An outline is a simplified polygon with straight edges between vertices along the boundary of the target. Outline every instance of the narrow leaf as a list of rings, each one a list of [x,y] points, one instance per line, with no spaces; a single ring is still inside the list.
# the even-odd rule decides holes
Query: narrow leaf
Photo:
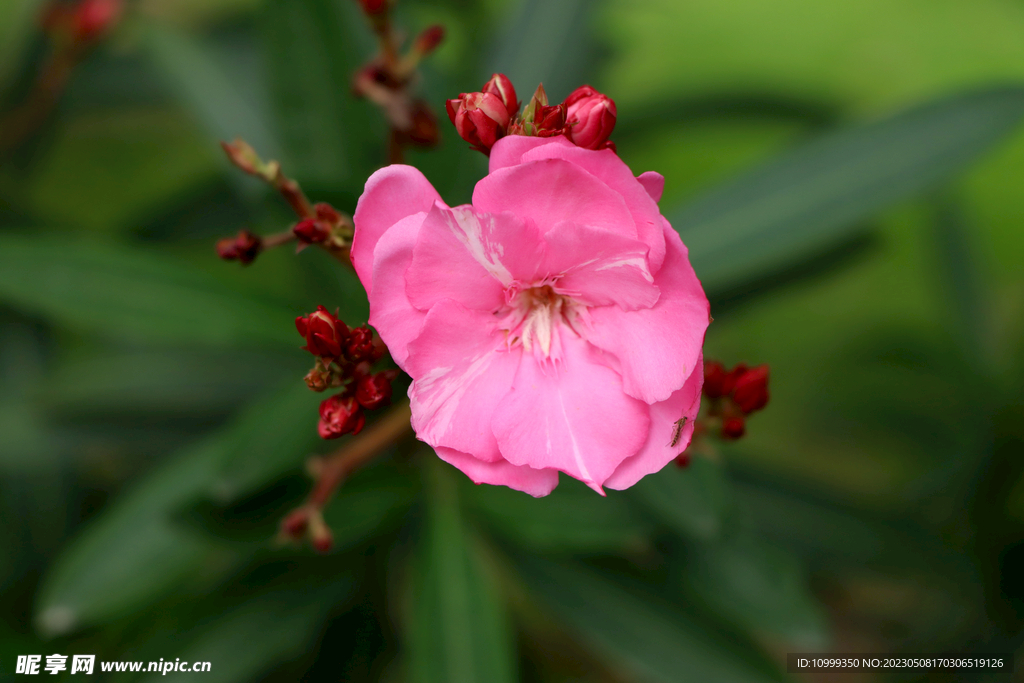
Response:
[[[266,158],[277,158],[282,150],[263,104],[256,95],[242,91],[239,86],[240,81],[232,76],[209,48],[188,35],[158,24],[148,24],[141,36],[143,49],[181,101],[192,111],[214,140],[231,140],[241,136]]]
[[[351,93],[352,76],[363,59],[351,34],[357,31],[370,34],[365,18],[358,15],[356,3],[327,0],[269,0],[263,4],[263,30],[269,81],[283,141],[287,149],[288,171],[300,180],[330,187],[345,183],[361,186],[376,163],[372,141],[382,139],[383,132],[368,102],[356,100]]]
[[[478,553],[466,531],[459,506],[457,485],[443,465],[432,458],[428,466],[429,486],[427,519],[408,635],[410,650],[410,679],[418,683],[510,683],[517,679],[515,668],[515,645],[501,599],[483,568]]]
[[[283,394],[250,408],[221,433],[172,457],[116,502],[82,532],[55,562],[44,582],[37,605],[37,624],[47,633],[58,634],[134,612],[164,596],[193,576],[209,577],[231,566],[213,541],[173,521],[177,511],[205,495],[217,481],[224,461],[262,446],[264,455],[279,457],[276,448],[287,452],[295,462],[305,448],[281,436],[294,428],[300,402],[291,387]]]
[[[295,346],[297,339],[292,322],[295,313],[235,293],[208,276],[154,253],[125,247],[50,239],[30,239],[10,234],[0,235],[0,300],[26,312],[43,316],[58,324],[109,337],[220,347],[235,346]]]
[[[688,246],[692,263],[709,293],[719,295],[768,274],[783,271],[860,231],[859,224],[892,204],[912,198],[957,174],[987,149],[1016,129],[1024,112],[1024,87],[1006,86],[944,98],[879,121],[844,129],[810,142],[724,184],[667,215]]]
[[[748,535],[740,535],[716,542],[697,545],[686,559],[684,580],[706,605],[744,629],[758,633],[767,633],[806,648],[824,647],[827,638],[824,615],[809,590],[806,576],[797,559],[780,548]]]
[[[187,644],[175,653],[175,659],[167,658],[169,664],[178,659],[189,663],[210,662],[210,670],[197,674],[210,683],[243,683],[256,680],[276,663],[303,655],[310,646],[328,613],[342,597],[351,592],[354,584],[352,576],[335,576],[324,586],[271,592],[249,599],[214,619],[179,635],[177,640],[187,639]],[[193,681],[197,676],[195,672],[150,673],[140,679],[144,682]]]
[[[501,535],[526,549],[544,552],[612,552],[639,548],[645,544],[651,527],[628,503],[622,493],[610,492],[607,498],[602,498],[580,482],[563,479],[558,487],[548,496],[537,499],[505,487],[483,485],[466,487],[467,505]]]
[[[697,622],[664,600],[635,593],[587,569],[571,564],[560,564],[534,559],[519,562],[522,576],[531,590],[584,642],[616,670],[623,670],[630,679],[655,683],[677,683],[715,681],[749,683],[779,680],[756,654],[745,650],[741,645],[713,635],[708,626]]]
[[[713,539],[721,533],[730,502],[727,480],[720,465],[705,458],[696,458],[685,470],[670,466],[657,473],[644,478],[628,492],[629,499],[684,536],[699,539]]]

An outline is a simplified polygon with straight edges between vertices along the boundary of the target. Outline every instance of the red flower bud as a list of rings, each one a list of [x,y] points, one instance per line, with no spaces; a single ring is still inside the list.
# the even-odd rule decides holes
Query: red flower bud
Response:
[[[306,346],[301,347],[314,355],[322,358],[337,359],[342,355],[342,347],[348,341],[349,331],[346,325],[322,305],[317,307],[316,311],[304,317],[297,317],[295,323],[297,330],[306,340]]]
[[[309,524],[309,516],[308,511],[304,508],[299,508],[288,514],[281,522],[281,530],[284,535],[293,539],[301,539],[304,535]]]
[[[499,138],[504,136],[510,120],[508,111],[503,101],[496,94],[477,92],[475,93],[462,93],[458,99],[448,100],[446,104],[447,111],[459,135],[476,149],[488,155],[491,148]]]
[[[323,401],[319,409],[320,418],[318,426],[318,432],[321,438],[326,439],[338,438],[348,433],[358,434],[361,430],[365,423],[365,416],[358,402],[352,397],[346,397],[342,394],[338,394]]]
[[[509,78],[503,74],[494,74],[488,82],[482,88],[482,93],[492,94],[498,97],[504,103],[510,119],[515,117],[519,110],[520,105],[513,85]]]
[[[730,440],[740,439],[745,433],[745,426],[744,419],[740,417],[731,417],[723,420],[721,434],[723,439]]]
[[[374,361],[375,349],[374,340],[372,331],[368,328],[364,326],[352,329],[346,350],[348,359],[355,363],[359,363],[366,360]]]
[[[367,410],[372,410],[388,404],[392,395],[392,389],[390,381],[383,372],[372,376],[362,378],[358,383],[355,396],[358,402]]]
[[[732,399],[738,408],[746,415],[765,407],[769,399],[768,389],[769,369],[767,365],[762,365],[746,371],[736,379],[732,395]]]
[[[688,451],[684,451],[677,456],[674,460],[676,466],[680,468],[684,468],[688,467],[691,463],[691,457]]]
[[[359,0],[361,6],[365,14],[369,16],[377,16],[388,12],[389,0]]]
[[[566,108],[564,104],[550,106],[542,105],[538,105],[535,111],[534,118],[534,135],[538,137],[551,137],[562,135],[566,129]]]
[[[428,55],[437,48],[444,39],[445,35],[445,30],[443,26],[439,25],[432,25],[421,32],[415,41],[413,49],[421,55]]]
[[[617,113],[614,101],[587,85],[578,88],[565,99],[566,111],[567,137],[577,145],[584,148],[596,150],[604,147],[615,126]]]
[[[412,102],[410,111],[411,127],[407,130],[400,131],[404,143],[423,148],[432,148],[438,144],[440,137],[437,120],[433,112],[423,100],[417,99]]]
[[[329,203],[321,202],[314,205],[317,220],[322,221],[332,228],[341,224],[343,219],[337,210]]]
[[[725,384],[728,373],[720,362],[708,360],[704,361],[704,375],[703,394],[710,399],[715,399],[727,395]]]
[[[317,552],[321,554],[328,554],[333,547],[333,537],[329,529],[324,528],[324,533],[316,534],[312,539],[312,545]]]
[[[326,222],[312,218],[307,218],[296,224],[291,230],[302,244],[317,244],[326,241],[330,235],[330,227]]]
[[[122,0],[83,0],[77,7],[75,11],[73,27],[75,38],[79,41],[91,41],[112,28],[119,20],[123,9]]]
[[[237,260],[246,265],[254,261],[263,248],[262,240],[247,230],[242,229],[236,237],[221,239],[216,244],[216,249],[219,257],[224,260]]]

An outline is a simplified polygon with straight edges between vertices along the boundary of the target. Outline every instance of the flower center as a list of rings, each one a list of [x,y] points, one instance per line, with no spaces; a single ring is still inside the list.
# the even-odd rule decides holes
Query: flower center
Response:
[[[527,352],[537,350],[546,358],[560,355],[559,333],[562,323],[578,335],[577,324],[586,310],[584,306],[569,296],[558,292],[549,282],[523,288],[515,282],[505,289],[506,306],[496,313],[504,316],[501,325],[506,333],[509,347],[521,344]]]

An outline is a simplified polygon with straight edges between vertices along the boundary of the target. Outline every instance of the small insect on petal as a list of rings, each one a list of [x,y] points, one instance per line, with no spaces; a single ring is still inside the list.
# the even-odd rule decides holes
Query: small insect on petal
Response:
[[[674,423],[673,428],[672,436],[668,447],[671,448],[676,447],[681,438],[683,429],[688,419],[685,415],[684,417]]]

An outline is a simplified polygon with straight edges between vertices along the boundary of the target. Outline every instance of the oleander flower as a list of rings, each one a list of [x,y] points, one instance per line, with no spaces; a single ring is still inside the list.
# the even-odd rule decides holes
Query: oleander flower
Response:
[[[538,496],[549,494],[562,471],[603,493],[602,487],[624,489],[673,460],[688,445],[699,406],[703,377],[702,344],[709,317],[708,302],[688,260],[686,247],[656,207],[665,181],[656,172],[635,176],[613,151],[581,149],[566,139],[510,136],[497,141],[491,152],[489,174],[476,185],[471,205],[448,207],[419,170],[398,164],[381,169],[369,179],[355,211],[352,261],[370,299],[370,320],[398,363],[413,379],[409,392],[415,434],[477,483],[505,485]]]

